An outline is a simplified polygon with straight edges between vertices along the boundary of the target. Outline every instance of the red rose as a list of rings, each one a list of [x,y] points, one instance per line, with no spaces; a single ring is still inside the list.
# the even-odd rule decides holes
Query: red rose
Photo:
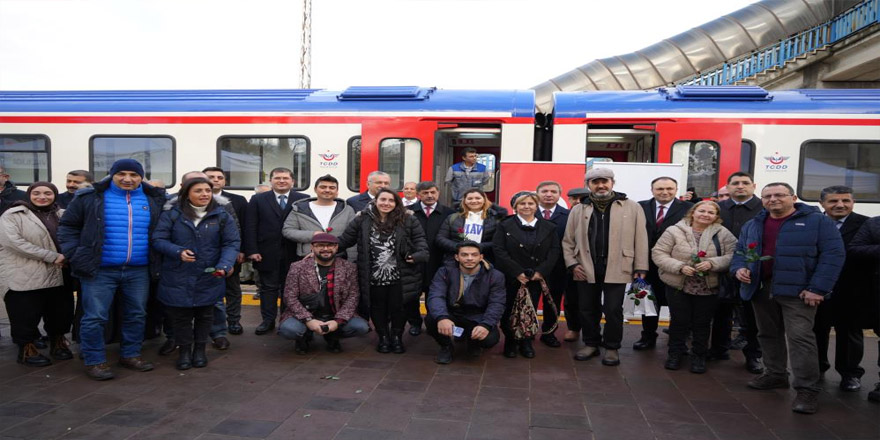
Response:
[[[328,227],[326,230],[327,234],[328,233],[332,232],[333,228],[332,227]]]
[[[751,242],[753,243],[749,243],[748,246],[749,249],[755,249],[757,246],[757,242]]]
[[[647,295],[647,291],[643,290],[640,290],[635,296],[640,299],[645,298]]]
[[[464,228],[459,228],[458,231],[459,234],[463,234],[464,232]]]
[[[700,258],[702,258],[706,256],[707,255],[705,251],[699,251],[697,255]]]

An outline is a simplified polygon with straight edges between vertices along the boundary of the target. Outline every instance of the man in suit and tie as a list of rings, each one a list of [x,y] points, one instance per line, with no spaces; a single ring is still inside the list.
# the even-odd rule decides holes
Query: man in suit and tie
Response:
[[[291,210],[292,202],[309,197],[305,194],[292,191],[293,180],[292,171],[287,168],[280,167],[272,170],[269,175],[272,190],[253,196],[248,204],[245,215],[244,246],[246,257],[251,260],[260,277],[260,304],[262,320],[254,332],[258,335],[263,335],[274,329],[278,310],[277,302],[291,262],[296,258],[295,244],[283,238],[282,231],[284,221]]]
[[[367,179],[367,191],[347,199],[346,202],[353,208],[355,212],[361,212],[376,196],[376,195],[381,188],[387,188],[391,186],[390,175],[381,171],[374,171],[369,173]]]
[[[536,191],[539,201],[539,208],[536,215],[555,224],[558,237],[561,241],[564,235],[569,213],[568,209],[558,205],[559,200],[562,193],[562,186],[556,181],[543,181],[538,184]],[[577,303],[571,303],[571,297],[577,295],[564,295],[567,287],[570,283],[570,277],[561,254],[560,247],[559,258],[548,279],[550,292],[558,312],[564,297],[566,302],[565,309],[576,312],[566,314],[569,329],[566,333],[566,340],[577,341],[577,336],[571,328],[580,328],[577,316]],[[550,330],[557,322],[558,318],[545,304],[544,309],[542,328],[542,333]],[[550,347],[556,348],[562,345],[553,333],[541,334],[540,341]]]
[[[823,189],[820,193],[820,203],[826,216],[833,220],[842,237],[847,254],[844,266],[833,290],[834,295],[819,305],[813,329],[816,336],[819,359],[820,372],[825,373],[831,366],[828,359],[829,336],[831,327],[835,328],[836,335],[835,358],[835,369],[841,376],[839,387],[842,391],[855,392],[861,389],[860,380],[865,371],[860,365],[864,350],[863,328],[873,328],[873,320],[869,317],[865,318],[862,311],[870,307],[864,307],[872,302],[866,295],[870,295],[870,289],[864,289],[866,275],[871,273],[872,260],[858,257],[849,252],[850,243],[865,222],[870,218],[853,212],[855,202],[852,188],[845,186],[832,186]]]
[[[674,178],[665,176],[654,179],[651,183],[652,198],[639,202],[645,214],[649,248],[651,250],[667,228],[679,222],[693,205],[691,202],[678,200],[676,196],[678,192],[677,182]],[[633,344],[633,350],[647,350],[655,347],[659,320],[659,316],[642,316],[642,329],[641,338]],[[659,315],[659,307],[667,305],[665,291],[666,285],[660,280],[657,265],[650,259],[649,264],[649,271],[645,280],[652,286]]]
[[[422,181],[415,187],[420,201],[407,207],[419,222],[425,232],[425,237],[427,241],[430,255],[429,261],[425,265],[422,280],[422,291],[427,292],[435,274],[442,264],[443,258],[443,252],[436,248],[435,240],[443,222],[447,217],[456,211],[439,203],[440,192],[437,184],[432,181]],[[415,337],[421,333],[422,318],[420,312],[420,304],[418,300],[404,305],[410,327],[409,333]]]

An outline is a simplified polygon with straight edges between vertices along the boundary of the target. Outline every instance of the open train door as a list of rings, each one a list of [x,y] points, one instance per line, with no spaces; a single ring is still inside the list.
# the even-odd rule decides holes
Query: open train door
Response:
[[[368,173],[377,170],[388,173],[391,178],[391,189],[398,191],[402,190],[404,183],[409,181],[418,182],[425,180],[433,180],[432,169],[434,145],[434,133],[437,128],[436,122],[405,118],[392,118],[362,122],[362,127],[360,171],[360,192],[365,192]]]
[[[679,163],[684,165],[687,175],[686,189],[694,188],[695,193],[700,197],[706,197],[726,183],[727,177],[741,168],[743,154],[742,147],[742,126],[738,123],[692,122],[658,122],[656,126],[657,136],[657,162]]]

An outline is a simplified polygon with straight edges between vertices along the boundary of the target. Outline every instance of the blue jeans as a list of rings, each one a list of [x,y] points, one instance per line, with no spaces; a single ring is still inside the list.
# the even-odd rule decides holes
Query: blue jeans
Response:
[[[140,357],[146,323],[146,306],[149,294],[150,278],[148,267],[124,267],[103,267],[99,269],[95,278],[81,278],[83,311],[80,330],[81,348],[85,365],[94,365],[106,362],[106,355],[104,343],[104,328],[107,323],[116,292],[120,290],[119,300],[123,302],[122,340],[120,346],[122,358]]]
[[[346,338],[363,335],[369,332],[369,326],[366,320],[356,316],[354,316],[344,325],[336,331],[325,336]],[[306,325],[298,319],[292,317],[283,321],[279,328],[279,333],[287,339],[297,340],[302,339],[308,330]]]
[[[226,306],[222,297],[213,307],[213,321],[210,333],[210,338],[215,339],[219,337],[225,337],[227,334],[227,319]]]

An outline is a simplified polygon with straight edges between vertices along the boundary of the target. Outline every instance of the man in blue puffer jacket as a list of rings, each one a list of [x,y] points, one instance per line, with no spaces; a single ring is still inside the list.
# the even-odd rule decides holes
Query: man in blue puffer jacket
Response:
[[[758,338],[763,349],[765,373],[748,383],[749,387],[762,390],[789,387],[787,367],[789,354],[793,379],[792,384],[797,393],[791,409],[797,413],[811,414],[817,411],[820,377],[815,336],[812,330],[817,306],[830,295],[845,261],[845,251],[841,237],[832,220],[820,212],[818,208],[798,203],[792,187],[785,183],[771,183],[764,187],[761,197],[764,210],[743,226],[730,269],[731,274],[742,282],[740,294],[744,300],[751,300],[754,307],[758,330]],[[755,261],[758,256],[771,258]]]
[[[83,306],[80,335],[82,353],[88,377],[97,380],[113,379],[113,374],[106,360],[103,335],[115,294],[119,289],[123,306],[123,316],[120,366],[138,371],[150,371],[154,365],[141,359],[141,348],[145,331],[146,305],[149,294],[151,254],[149,241],[165,200],[164,192],[143,182],[144,170],[140,163],[132,159],[120,159],[113,164],[107,178],[79,192],[77,198],[71,202],[60,221],[58,236],[62,251],[71,268],[72,274],[80,279],[82,286],[81,299]]]

